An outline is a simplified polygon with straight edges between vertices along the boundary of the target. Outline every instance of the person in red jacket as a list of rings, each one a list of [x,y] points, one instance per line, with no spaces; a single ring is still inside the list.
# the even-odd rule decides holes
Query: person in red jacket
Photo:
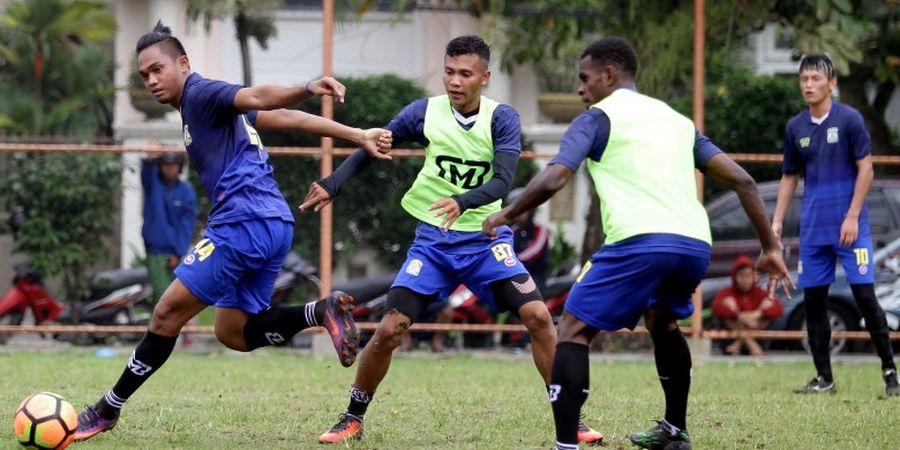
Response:
[[[754,330],[767,329],[773,320],[783,315],[783,306],[777,297],[770,298],[768,292],[758,286],[752,260],[745,256],[740,256],[736,261],[732,270],[732,286],[723,289],[718,292],[713,302],[712,307],[713,314],[722,320],[727,328],[733,330]],[[751,337],[738,338],[724,350],[730,354],[739,355],[745,345],[751,355],[758,356],[763,354],[763,350],[757,341]]]

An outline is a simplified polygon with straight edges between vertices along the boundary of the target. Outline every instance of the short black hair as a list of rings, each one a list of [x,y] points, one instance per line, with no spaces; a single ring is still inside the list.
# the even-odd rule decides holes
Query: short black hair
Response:
[[[447,44],[446,51],[446,56],[452,57],[469,54],[476,54],[486,63],[490,63],[491,52],[490,48],[487,44],[481,37],[473,35],[465,35],[454,38]]]
[[[829,80],[835,78],[836,74],[834,65],[831,59],[825,54],[809,54],[802,57],[798,73],[801,73],[806,70],[814,70],[823,72]]]
[[[165,50],[169,53],[176,59],[181,56],[186,54],[184,47],[178,39],[172,36],[171,29],[163,24],[159,19],[153,30],[141,36],[138,41],[136,47],[136,54],[140,54],[145,49],[156,44],[162,43]]]
[[[637,76],[638,64],[636,53],[632,45],[626,40],[619,37],[612,36],[599,39],[588,45],[581,55],[582,59],[589,55],[595,61],[602,65],[612,65],[616,66],[633,78]]]

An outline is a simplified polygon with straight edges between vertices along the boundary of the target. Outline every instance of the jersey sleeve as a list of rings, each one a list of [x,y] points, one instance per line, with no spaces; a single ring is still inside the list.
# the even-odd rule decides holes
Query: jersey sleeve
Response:
[[[710,158],[718,154],[723,152],[720,148],[713,143],[708,137],[696,130],[695,135],[694,154],[695,168],[705,173],[706,165]]]
[[[425,113],[427,108],[428,100],[423,98],[415,101],[403,108],[389,123],[386,128],[392,132],[393,136],[393,141],[392,146],[396,147],[405,142],[415,142],[427,147],[428,142],[424,134],[424,129]]]
[[[211,120],[217,120],[222,119],[229,120],[235,116],[238,112],[234,104],[234,100],[236,93],[244,86],[229,83],[222,81],[205,79],[195,85],[190,92],[189,105],[197,112],[201,115]]]
[[[494,111],[491,124],[492,130],[493,147],[495,152],[509,152],[519,154],[521,153],[521,127],[520,118],[518,112],[510,106],[505,104],[500,104]]]
[[[862,116],[857,112],[853,110],[852,118],[848,121],[848,125],[847,133],[848,137],[849,149],[855,160],[861,159],[871,154],[871,139]]]
[[[796,144],[789,121],[784,134],[784,152],[782,172],[789,175],[799,174],[802,166],[802,157]]]
[[[575,173],[583,161],[588,157],[598,162],[609,140],[610,128],[610,122],[608,116],[601,110],[597,108],[590,108],[589,110],[579,115],[568,128],[561,141],[559,154],[551,160],[548,164],[562,164]]]

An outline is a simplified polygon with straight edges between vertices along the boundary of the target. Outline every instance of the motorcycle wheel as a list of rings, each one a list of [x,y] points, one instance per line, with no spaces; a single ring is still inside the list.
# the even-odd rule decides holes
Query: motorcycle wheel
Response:
[[[13,311],[0,317],[0,325],[9,326],[14,326],[21,325],[23,318],[24,314],[19,311]],[[8,332],[6,333],[0,333],[0,345],[5,345],[13,333]]]

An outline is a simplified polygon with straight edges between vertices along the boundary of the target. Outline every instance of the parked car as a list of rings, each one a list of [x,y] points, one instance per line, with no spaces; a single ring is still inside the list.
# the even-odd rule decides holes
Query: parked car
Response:
[[[875,289],[879,303],[886,312],[888,326],[891,331],[900,331],[900,237],[875,251],[873,259],[877,271]],[[827,306],[832,331],[855,331],[866,330],[862,314],[853,298],[850,286],[839,263],[835,280],[829,290]],[[773,322],[769,329],[776,330],[806,330],[806,315],[803,290],[792,291],[792,300],[782,299],[785,311],[783,316]],[[731,284],[731,276],[707,278],[703,283],[703,300],[704,308],[709,308],[717,292],[722,288]],[[831,346],[832,353],[847,351],[859,351],[868,349],[869,341],[854,341],[843,339],[832,339]],[[804,349],[808,351],[807,340],[799,341],[774,341],[771,348]],[[795,281],[797,277],[796,271],[791,271]],[[894,341],[894,347],[898,348],[898,342]]]
[[[757,255],[760,250],[759,243],[751,223],[741,207],[737,195],[733,192],[728,192],[712,200],[706,208],[709,216],[713,242],[711,263],[706,275],[708,277],[717,277],[729,275],[734,261],[741,255]],[[867,201],[868,216],[873,236],[873,242],[876,249],[883,246],[897,236],[900,229],[900,180],[890,179],[877,179],[873,181]],[[786,249],[785,259],[789,268],[796,268],[798,256],[799,214],[802,203],[803,185],[802,180],[784,220],[782,241]],[[759,190],[765,205],[767,213],[770,219],[774,212],[779,185],[778,181],[759,183]]]

